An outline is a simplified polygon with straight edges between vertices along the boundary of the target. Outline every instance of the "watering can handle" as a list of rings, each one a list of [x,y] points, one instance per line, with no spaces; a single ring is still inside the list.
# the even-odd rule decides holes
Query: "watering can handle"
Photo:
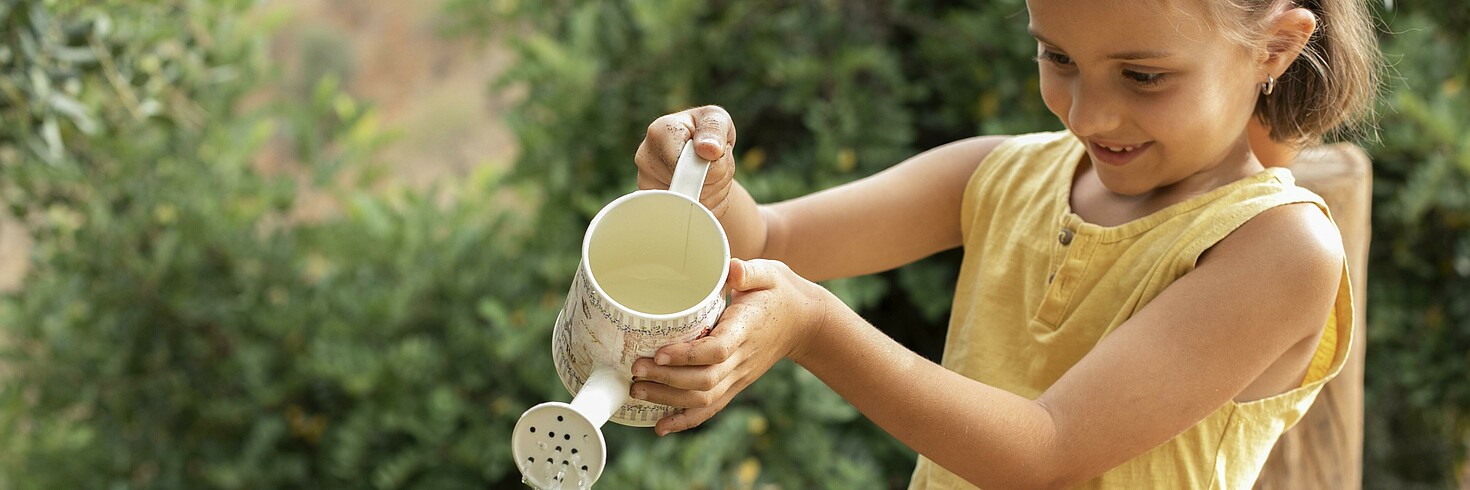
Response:
[[[705,178],[709,168],[710,162],[698,156],[694,149],[693,140],[686,142],[676,165],[670,186],[670,190],[690,198],[698,203]]]

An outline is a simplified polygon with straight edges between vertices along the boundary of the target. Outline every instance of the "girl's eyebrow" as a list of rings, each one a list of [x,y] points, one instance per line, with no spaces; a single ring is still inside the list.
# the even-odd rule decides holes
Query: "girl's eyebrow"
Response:
[[[1104,58],[1107,60],[1120,60],[1124,61],[1145,60],[1168,58],[1173,56],[1173,52],[1158,50],[1136,50],[1111,54]],[[1047,39],[1036,31],[1034,27],[1028,26],[1028,31],[1031,36],[1044,43],[1053,46],[1058,46],[1057,44]]]
[[[1028,32],[1031,36],[1040,41],[1046,44],[1055,46],[1056,44],[1043,36],[1032,26],[1028,26]]]
[[[1106,59],[1113,60],[1121,60],[1126,61],[1159,59],[1172,57],[1172,53],[1165,51],[1127,51],[1129,52],[1116,53],[1109,55]]]

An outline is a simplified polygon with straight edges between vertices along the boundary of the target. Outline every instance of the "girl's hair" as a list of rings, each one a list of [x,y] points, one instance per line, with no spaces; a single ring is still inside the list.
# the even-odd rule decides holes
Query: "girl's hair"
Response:
[[[1326,135],[1346,129],[1358,129],[1371,118],[1375,100],[1380,88],[1381,55],[1378,50],[1373,20],[1368,7],[1363,0],[1203,0],[1202,4],[1210,22],[1233,40],[1245,47],[1263,47],[1269,42],[1267,30],[1273,14],[1291,8],[1306,8],[1316,17],[1317,26],[1300,55],[1278,79],[1272,94],[1258,97],[1255,114],[1269,129],[1272,140],[1300,147],[1317,143]]]

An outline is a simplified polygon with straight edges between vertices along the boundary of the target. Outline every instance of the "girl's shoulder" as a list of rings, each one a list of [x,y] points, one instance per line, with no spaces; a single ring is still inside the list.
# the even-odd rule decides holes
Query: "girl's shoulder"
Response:
[[[1018,191],[1051,195],[1058,185],[1068,182],[1085,149],[1071,133],[1063,131],[1022,134],[991,139],[993,146],[986,151],[970,179],[966,195],[986,195],[998,198],[1003,195]]]
[[[993,150],[986,160],[1003,161],[1019,161],[1025,163],[1031,163],[1038,159],[1045,160],[1055,160],[1083,149],[1081,143],[1068,130],[1040,132],[1008,136]]]
[[[1272,207],[1254,215],[1207,250],[1198,260],[1202,263],[1208,261],[1212,255],[1236,255],[1261,258],[1276,257],[1286,257],[1289,262],[1300,264],[1317,264],[1331,275],[1344,259],[1345,255],[1339,230],[1319,203],[1297,201]],[[1256,264],[1266,263],[1264,259]]]
[[[1063,130],[1022,134],[1003,137],[984,157],[979,174],[987,174],[987,178],[1010,180],[1017,178],[1031,180],[1039,179],[1044,180],[1070,173],[1085,151],[1080,141],[1069,132]]]

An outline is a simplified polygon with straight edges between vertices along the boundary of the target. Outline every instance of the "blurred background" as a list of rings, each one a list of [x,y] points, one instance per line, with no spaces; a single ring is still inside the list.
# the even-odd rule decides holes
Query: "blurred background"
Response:
[[[0,336],[0,488],[514,488],[520,485],[508,444],[515,419],[535,402],[570,399],[553,373],[549,330],[569,286],[586,223],[604,203],[636,188],[631,157],[652,118],[697,104],[723,104],[738,124],[738,175],[758,199],[772,202],[866,176],[927,148],[972,135],[1060,129],[1041,103],[1023,2],[764,0],[745,1],[389,0],[0,0]],[[1470,430],[1470,208],[1470,6],[1457,0],[1375,3],[1390,70],[1374,137],[1356,140],[1374,159],[1372,238],[1369,270],[1364,453],[1364,488],[1464,488]],[[803,370],[783,362],[701,429],[671,437],[609,424],[610,460],[603,488],[902,488],[915,457]],[[923,355],[938,358],[959,256],[948,252],[894,272],[826,284],[876,324]]]

